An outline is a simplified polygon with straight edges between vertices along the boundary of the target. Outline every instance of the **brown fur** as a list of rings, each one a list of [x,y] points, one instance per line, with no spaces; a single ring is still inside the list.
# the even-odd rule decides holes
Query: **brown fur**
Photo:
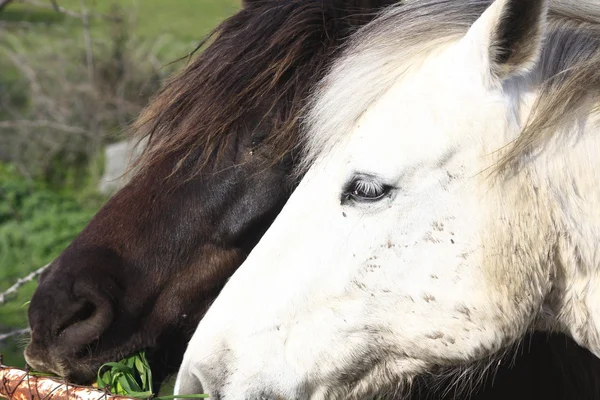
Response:
[[[320,1],[295,2],[291,1],[256,1],[249,3],[248,7],[221,24],[199,47],[218,39],[221,46],[210,46],[203,51],[203,56],[199,57],[179,74],[162,90],[133,126],[134,136],[148,139],[148,146],[134,166],[142,171],[175,153],[183,153],[177,168],[190,159],[195,149],[204,149],[205,156],[194,159],[190,177],[200,173],[209,161],[214,162],[213,155],[219,158],[230,148],[251,120],[258,130],[266,119],[278,135],[269,135],[264,142],[271,163],[278,162],[293,151],[298,142],[297,137],[299,118],[308,91],[327,69],[328,64],[338,50],[341,43],[355,28],[373,18],[376,5],[392,4],[396,1],[339,0],[339,6],[327,7]],[[307,29],[307,24],[324,23],[329,24],[339,20],[337,30],[330,28]],[[266,28],[274,33],[264,45]],[[239,26],[255,26],[255,29],[241,30]],[[260,121],[253,121],[258,114],[266,116]],[[265,12],[255,12],[261,6]],[[335,37],[327,34],[336,31]]]

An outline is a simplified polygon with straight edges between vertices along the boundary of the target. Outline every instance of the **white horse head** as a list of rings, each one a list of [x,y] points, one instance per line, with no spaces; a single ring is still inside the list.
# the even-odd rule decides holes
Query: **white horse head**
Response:
[[[205,392],[222,399],[261,398],[309,399],[363,397],[379,392],[394,393],[407,387],[417,375],[492,358],[520,340],[529,329],[558,330],[570,334],[576,341],[600,356],[600,253],[596,250],[600,229],[600,192],[595,172],[600,170],[600,120],[597,107],[600,90],[600,8],[597,1],[550,5],[537,0],[415,0],[392,9],[361,31],[330,71],[307,114],[306,164],[309,170],[270,229],[228,283],[199,326],[189,346],[175,386],[177,393]]]

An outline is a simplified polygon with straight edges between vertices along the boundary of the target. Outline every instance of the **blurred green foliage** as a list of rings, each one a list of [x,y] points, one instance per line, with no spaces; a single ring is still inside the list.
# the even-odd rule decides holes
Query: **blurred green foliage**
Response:
[[[58,0],[58,4],[76,13],[82,12],[81,3],[85,4],[88,12],[126,19],[125,23],[117,24],[102,18],[90,18],[90,32],[96,57],[94,61],[96,72],[94,85],[86,82],[85,43],[81,19],[57,13],[51,9],[14,2],[0,12],[0,104],[0,122],[28,117],[48,118],[45,98],[34,101],[28,66],[33,71],[43,94],[57,104],[68,124],[99,132],[98,146],[86,138],[75,153],[73,137],[59,136],[47,129],[24,131],[0,129],[0,158],[33,146],[38,152],[23,152],[20,166],[0,162],[0,294],[19,278],[52,261],[84,227],[107,199],[96,192],[96,186],[104,161],[102,152],[95,150],[105,143],[123,138],[124,127],[168,74],[184,65],[185,61],[173,64],[168,63],[187,55],[210,30],[241,7],[239,0]],[[34,281],[21,287],[16,297],[0,307],[0,333],[27,327],[27,303],[37,285]],[[22,353],[27,337],[15,338],[0,343],[0,350],[7,365],[24,366]],[[118,87],[123,93],[119,94],[132,106],[118,116],[110,106],[112,93]],[[2,145],[2,136],[10,135],[27,138],[10,148]],[[51,133],[60,147],[59,151],[48,151],[40,144],[49,139]],[[92,156],[82,151],[93,147]],[[16,62],[12,54],[18,56],[23,63]],[[33,168],[36,163],[45,168]]]
[[[101,195],[91,192],[84,195],[65,192],[60,193],[51,189],[43,182],[26,180],[18,172],[14,166],[0,163],[0,292],[4,291],[19,278],[49,262],[59,254],[88,222],[105,200]],[[27,326],[26,316],[27,308],[24,304],[28,301],[35,287],[33,282],[24,286],[19,290],[17,298],[12,299],[6,304],[0,307],[0,332],[9,328],[23,328]],[[8,352],[0,347],[0,352],[4,353],[6,364],[23,365],[22,358],[18,349],[19,338],[10,342]]]
[[[117,8],[126,10],[135,27],[133,34],[143,39],[155,39],[162,35],[172,36],[181,42],[193,45],[197,44],[199,40],[224,19],[231,15],[240,8],[241,0],[84,0],[88,12],[109,15],[118,13]],[[78,29],[81,25],[81,21],[55,12],[50,9],[42,9],[26,4],[15,3],[7,7],[5,11],[0,15],[0,20],[23,21],[37,23],[59,24],[63,27]],[[58,4],[74,12],[81,12],[81,0],[58,0]],[[103,29],[105,22],[100,19],[91,19],[92,29]]]

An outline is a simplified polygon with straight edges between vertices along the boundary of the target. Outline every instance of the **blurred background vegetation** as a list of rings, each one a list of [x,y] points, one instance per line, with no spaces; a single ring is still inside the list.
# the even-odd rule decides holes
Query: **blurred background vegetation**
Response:
[[[124,139],[126,129],[168,75],[185,65],[185,57],[213,27],[240,7],[239,0],[0,0],[0,295],[20,278],[48,263],[64,249],[108,198],[97,190],[104,166],[104,147]],[[26,328],[27,303],[35,287],[35,280],[20,288],[17,295],[0,302],[0,348],[5,364],[23,367],[22,350],[27,338],[25,334],[5,338],[6,333]]]

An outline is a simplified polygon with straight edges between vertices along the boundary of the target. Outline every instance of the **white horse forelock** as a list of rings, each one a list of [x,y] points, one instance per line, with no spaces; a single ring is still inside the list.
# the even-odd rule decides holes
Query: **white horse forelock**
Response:
[[[454,42],[465,34],[473,23],[490,4],[492,0],[427,0],[421,1],[409,0],[390,8],[384,15],[359,30],[342,55],[333,65],[330,71],[313,95],[304,118],[303,159],[298,168],[298,175],[305,173],[318,156],[330,150],[351,131],[363,113],[383,95],[406,71],[407,65],[418,65],[418,59],[427,57],[428,53],[444,44]],[[560,69],[564,63],[573,63],[578,53],[582,53],[581,67],[589,72],[596,70],[600,60],[597,41],[600,22],[600,8],[596,0],[554,0],[550,2],[550,30],[556,32],[552,39],[558,43],[569,39],[573,33],[565,30],[570,27],[586,36],[588,40],[572,41],[562,47],[565,52],[558,56],[550,50],[543,52],[542,56],[548,68],[539,78],[542,83],[555,76],[565,74]],[[594,93],[598,90],[598,74],[595,81],[588,81],[589,86],[571,89]],[[576,108],[575,104],[559,99],[567,104],[562,113],[569,113],[569,107]],[[589,26],[574,25],[574,21],[586,21]],[[540,115],[540,120],[548,120],[548,115]],[[550,103],[552,98],[540,100]]]

